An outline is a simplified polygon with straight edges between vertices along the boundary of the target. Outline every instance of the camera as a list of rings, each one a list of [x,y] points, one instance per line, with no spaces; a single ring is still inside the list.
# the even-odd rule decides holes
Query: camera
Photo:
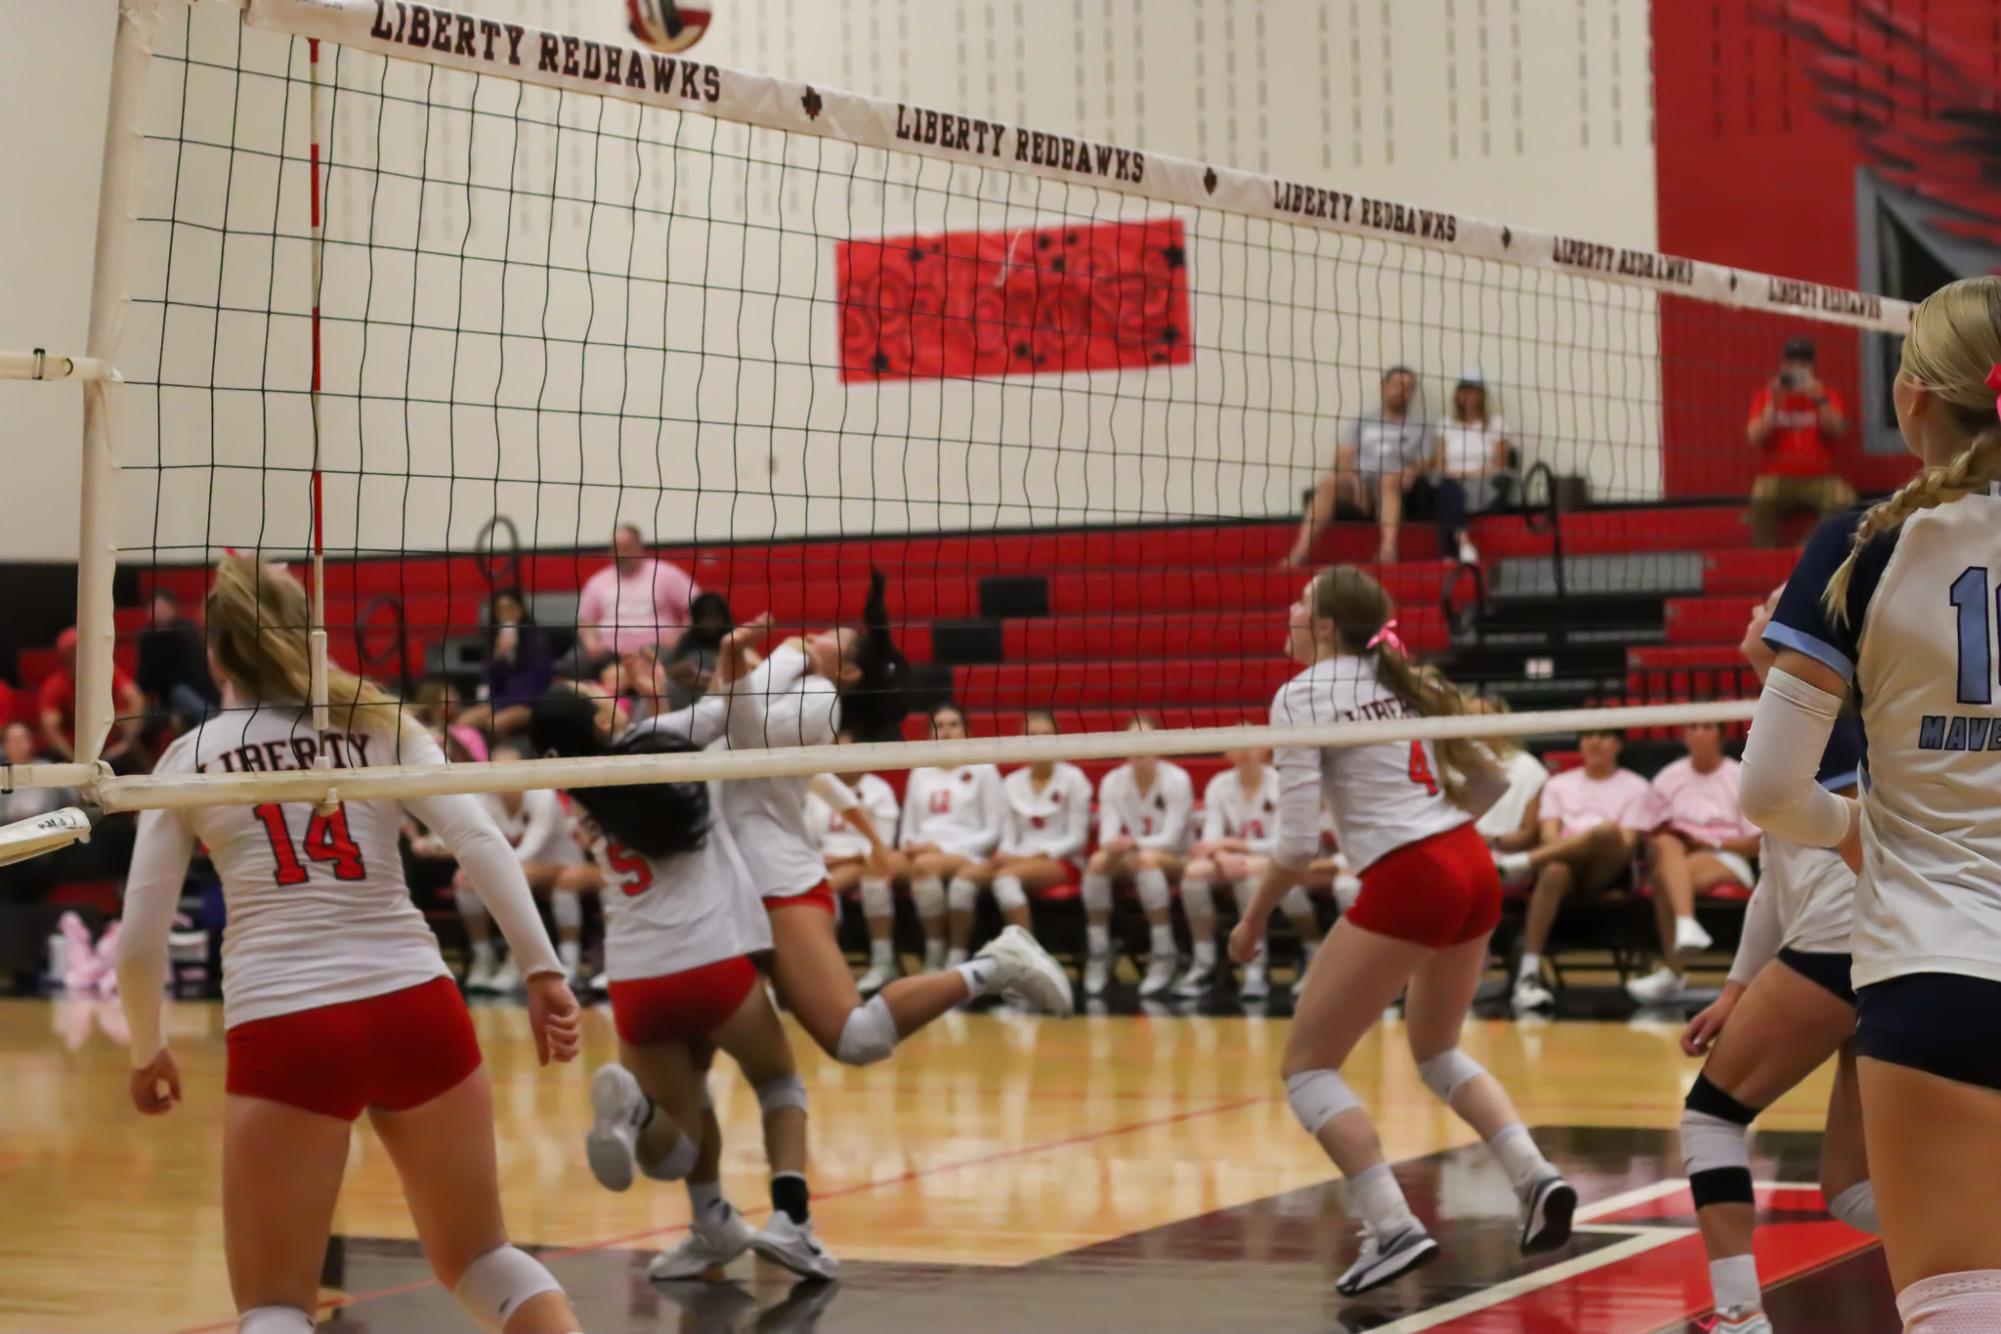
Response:
[[[1794,368],[1788,367],[1781,370],[1778,377],[1779,382],[1782,387],[1789,389],[1797,388],[1803,382],[1804,376]]]

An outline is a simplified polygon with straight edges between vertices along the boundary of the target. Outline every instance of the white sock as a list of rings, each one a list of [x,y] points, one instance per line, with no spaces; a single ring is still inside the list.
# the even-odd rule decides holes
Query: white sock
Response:
[[[1087,924],[1087,952],[1094,957],[1102,957],[1110,953],[1110,942],[1109,925]]]
[[[238,1317],[237,1334],[311,1334],[316,1327],[314,1319],[304,1310],[289,1307],[263,1306],[244,1311]]]
[[[1171,924],[1152,925],[1150,932],[1150,947],[1153,958],[1170,959],[1176,957],[1177,949],[1174,933]]]
[[[558,942],[558,950],[559,958],[565,968],[573,972],[579,967],[581,960],[581,941],[573,940]]]
[[[1196,964],[1203,968],[1213,968],[1217,960],[1217,945],[1213,939],[1194,941],[1193,948],[1193,956]]]
[[[979,998],[990,994],[995,990],[994,981],[997,970],[997,961],[991,958],[981,958],[968,961],[963,960],[952,966],[966,981],[969,992],[969,999]]]
[[[1348,1179],[1350,1202],[1379,1237],[1389,1237],[1416,1222],[1399,1184],[1387,1163],[1380,1163]]]
[[[1541,954],[1525,952],[1521,957],[1517,975],[1517,980],[1539,979],[1542,959]]]
[[[952,948],[948,950],[946,961],[946,968],[957,968],[965,963],[968,957],[968,950],[961,948]]]
[[[1708,1264],[1714,1305],[1719,1312],[1761,1307],[1761,1288],[1754,1257],[1750,1253],[1713,1260]]]
[[[871,964],[886,969],[893,966],[895,959],[893,939],[885,938],[871,940]]]
[[[688,1180],[687,1189],[691,1204],[694,1220],[697,1224],[709,1222],[726,1201],[720,1179],[704,1183]]]
[[[1557,1174],[1556,1170],[1542,1153],[1525,1125],[1518,1122],[1504,1127],[1493,1135],[1487,1142],[1489,1148],[1506,1171],[1518,1195],[1523,1195],[1537,1182]]]

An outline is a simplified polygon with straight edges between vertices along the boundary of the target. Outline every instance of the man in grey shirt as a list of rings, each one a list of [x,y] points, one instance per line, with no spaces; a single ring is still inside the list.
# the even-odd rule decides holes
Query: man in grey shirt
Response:
[[[1417,400],[1416,374],[1406,366],[1394,365],[1383,372],[1380,407],[1375,413],[1358,415],[1343,422],[1332,469],[1319,479],[1286,564],[1297,567],[1310,562],[1312,549],[1341,504],[1377,519],[1380,530],[1378,561],[1395,561],[1405,492],[1426,472],[1431,436]]]

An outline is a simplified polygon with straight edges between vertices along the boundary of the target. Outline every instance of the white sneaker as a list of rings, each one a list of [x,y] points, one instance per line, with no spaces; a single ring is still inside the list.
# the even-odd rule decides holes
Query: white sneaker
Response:
[[[1179,961],[1177,954],[1150,956],[1148,967],[1139,988],[1139,997],[1152,998],[1166,994],[1173,986]]]
[[[1681,960],[1699,954],[1709,949],[1713,942],[1712,936],[1692,917],[1678,917],[1676,921],[1674,947],[1676,954]]]
[[[1458,544],[1458,559],[1461,564],[1477,565],[1480,561],[1480,555],[1477,548],[1468,535],[1462,535]]]
[[[1215,969],[1214,964],[1206,964],[1193,961],[1172,988],[1172,992],[1176,997],[1199,998],[1207,996],[1213,988]]]
[[[648,1277],[658,1280],[676,1280],[709,1277],[720,1278],[719,1270],[743,1254],[753,1243],[754,1232],[734,1206],[724,1203],[722,1217],[714,1223],[694,1225],[687,1240],[673,1250],[660,1253],[648,1266]]]
[[[1270,987],[1267,963],[1261,958],[1245,966],[1243,977],[1238,989],[1239,1000],[1258,1001],[1266,999],[1270,993]]]
[[[897,978],[900,972],[894,966],[877,963],[873,965],[856,983],[859,993],[865,998],[871,997]]]
[[[1577,1198],[1576,1190],[1561,1176],[1551,1176],[1534,1183],[1524,1201],[1524,1220],[1519,1249],[1524,1256],[1560,1248],[1570,1239]]]
[[[1664,964],[1646,976],[1626,982],[1626,990],[1633,1000],[1643,1005],[1661,1005],[1674,1003],[1681,999],[1685,990],[1684,979]]]
[[[650,1103],[634,1076],[620,1064],[612,1063],[600,1067],[592,1076],[590,1092],[594,1123],[586,1138],[586,1155],[592,1174],[602,1187],[619,1193],[630,1188],[636,1176],[636,1149],[639,1132],[650,1112]]]
[[[1545,1011],[1554,1009],[1555,995],[1534,976],[1523,976],[1517,980],[1511,998],[1512,1009],[1529,1011]]]
[[[489,980],[488,990],[494,993],[504,995],[513,993],[522,989],[523,981],[514,962],[511,957],[502,962],[496,969]]]
[[[760,1257],[780,1265],[803,1278],[832,1281],[838,1274],[840,1262],[822,1247],[815,1236],[810,1218],[803,1224],[795,1224],[789,1216],[781,1211],[774,1213],[765,1228],[752,1234],[748,1243]]]
[[[1757,1308],[1738,1307],[1718,1312],[1715,1323],[1709,1327],[1709,1334],[1773,1334],[1773,1327],[1765,1314]]]
[[[1361,1250],[1356,1260],[1336,1282],[1336,1291],[1344,1296],[1354,1296],[1387,1283],[1434,1260],[1439,1252],[1438,1244],[1419,1223],[1413,1223],[1387,1239],[1379,1238],[1371,1229],[1363,1228]]]
[[[1082,973],[1082,988],[1087,997],[1096,997],[1102,995],[1109,983],[1110,965],[1109,955],[1101,954],[1088,955]]]
[[[1074,1013],[1074,997],[1067,974],[1028,931],[1017,925],[1010,925],[979,951],[979,958],[991,960],[997,965],[993,985],[1003,994],[1047,1014],[1068,1017]]]
[[[497,961],[494,955],[489,951],[484,954],[475,952],[463,980],[465,991],[477,993],[489,993],[494,990],[493,981],[497,971]]]

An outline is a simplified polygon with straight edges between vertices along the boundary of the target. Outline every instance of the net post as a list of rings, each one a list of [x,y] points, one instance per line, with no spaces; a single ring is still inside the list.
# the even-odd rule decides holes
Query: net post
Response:
[[[113,607],[113,587],[118,551],[116,515],[118,466],[112,450],[118,379],[106,376],[85,381],[79,529],[75,757],[83,765],[97,762],[116,718],[112,695],[116,631]],[[127,275],[134,181],[140,146],[139,119],[157,19],[157,0],[119,0],[105,134],[86,356],[109,365],[121,339],[127,307]]]

